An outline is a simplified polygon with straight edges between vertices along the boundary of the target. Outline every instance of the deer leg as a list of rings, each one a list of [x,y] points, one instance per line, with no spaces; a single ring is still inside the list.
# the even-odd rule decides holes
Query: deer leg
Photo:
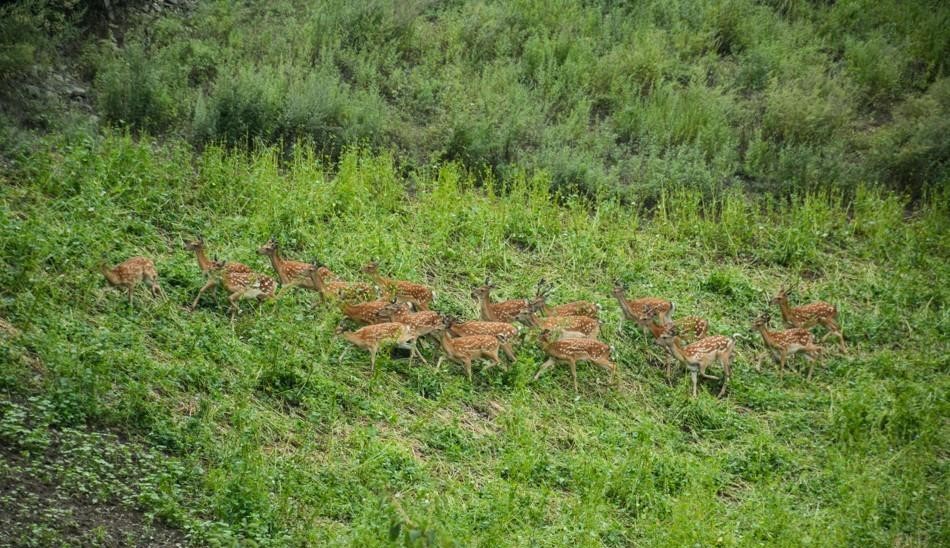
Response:
[[[511,343],[509,341],[508,343],[504,343],[501,347],[506,355],[512,362],[516,360]]]
[[[207,289],[216,285],[216,282],[210,279],[205,285],[201,287],[192,304],[190,308],[192,311],[196,307],[202,293],[207,290]]]
[[[710,375],[705,372],[707,367],[708,367],[708,364],[704,365],[699,366],[699,374],[702,378],[714,380],[719,380],[719,377],[714,376]]]
[[[133,295],[134,285],[130,285],[129,284],[127,294],[128,292],[128,299],[130,308],[133,304]]]
[[[690,372],[692,383],[692,396],[693,398],[697,397],[697,382],[698,384],[697,374],[698,372],[696,368],[690,368]]]
[[[576,362],[575,360],[571,360],[569,363],[572,375],[574,391],[577,393],[579,392],[577,379]]]
[[[376,368],[376,359],[378,348],[379,347],[375,347],[370,350],[371,364],[371,378],[375,379],[377,371]]]
[[[418,340],[414,338],[411,347],[412,352],[411,357],[413,354],[418,357],[425,365],[429,365],[427,361],[424,357],[419,351],[417,346]]]
[[[554,358],[550,358],[542,364],[533,378],[533,381],[537,381],[543,372],[552,367],[554,363]]]
[[[279,298],[286,290],[290,289],[299,285],[299,278],[294,278],[296,279],[291,280],[287,283],[282,285],[280,289],[275,293],[275,298]]]
[[[718,397],[722,397],[726,391],[728,385],[731,378],[731,361],[732,357],[730,352],[724,356],[722,360],[722,364],[724,369],[724,379],[723,384],[718,394]]]
[[[784,369],[787,359],[787,348],[782,348],[780,355],[780,378],[784,378]]]
[[[473,384],[472,369],[471,358],[464,358],[463,363],[464,369],[469,382]]]
[[[234,293],[229,296],[229,301],[231,305],[231,317],[232,323],[235,319],[240,310],[238,303],[242,296],[242,293],[239,291]]]

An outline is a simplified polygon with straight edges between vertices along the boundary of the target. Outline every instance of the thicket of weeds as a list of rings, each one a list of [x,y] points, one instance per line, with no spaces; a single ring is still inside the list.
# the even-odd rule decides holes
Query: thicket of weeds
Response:
[[[46,429],[109,428],[167,456],[147,465],[149,484],[128,502],[183,529],[196,541],[329,544],[590,545],[938,545],[947,543],[948,287],[947,192],[936,192],[910,213],[901,198],[864,185],[847,198],[833,191],[802,192],[783,199],[724,192],[713,198],[697,190],[663,191],[651,216],[608,197],[596,202],[552,193],[555,183],[545,173],[517,172],[503,181],[479,181],[458,164],[407,170],[390,155],[349,150],[328,165],[301,146],[282,164],[283,151],[229,152],[214,145],[197,154],[186,144],[107,134],[100,139],[52,137],[2,173],[0,203],[0,316],[12,326],[0,333],[0,392],[11,401],[0,407],[0,437],[18,451],[29,451]],[[346,278],[357,278],[360,264],[375,257],[394,276],[424,281],[436,288],[436,309],[472,317],[476,311],[469,290],[491,274],[502,297],[528,295],[542,276],[558,285],[553,300],[592,299],[604,305],[604,339],[616,347],[621,383],[613,388],[602,371],[582,366],[578,399],[564,367],[530,383],[542,356],[532,343],[521,345],[511,370],[476,375],[474,387],[452,366],[435,369],[383,356],[378,378],[371,384],[366,356],[332,336],[341,314],[299,291],[275,303],[248,304],[232,328],[222,293],[207,295],[193,314],[184,309],[203,282],[194,260],[180,244],[201,232],[212,254],[271,270],[255,249],[274,234],[292,258],[320,259]],[[713,381],[692,401],[682,370],[667,385],[659,351],[622,320],[608,292],[615,278],[627,282],[632,295],[653,294],[673,298],[679,311],[709,317],[712,333],[739,334],[734,382],[725,400],[713,398]],[[822,298],[838,305],[850,353],[829,352],[809,383],[798,373],[780,377],[749,323],[783,282],[796,285],[802,301]],[[103,258],[115,262],[137,253],[154,257],[169,300],[156,303],[140,290],[133,308],[93,268]],[[31,421],[22,417],[23,409],[41,409]]]

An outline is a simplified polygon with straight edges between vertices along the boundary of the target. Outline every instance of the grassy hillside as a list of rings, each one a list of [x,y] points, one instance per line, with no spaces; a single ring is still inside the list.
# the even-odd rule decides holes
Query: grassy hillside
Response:
[[[630,200],[655,199],[664,188],[683,187],[711,192],[733,186],[784,193],[822,188],[852,189],[858,183],[876,182],[916,192],[947,180],[950,151],[945,137],[950,131],[950,11],[946,2],[885,0],[731,0],[727,2],[660,0],[637,2],[518,1],[436,2],[427,0],[352,2],[116,2],[114,21],[108,21],[101,4],[33,0],[5,10],[0,36],[0,72],[9,72],[7,95],[40,103],[31,115],[20,108],[0,110],[0,122],[24,119],[39,127],[57,126],[60,116],[50,114],[63,83],[37,84],[38,67],[55,66],[87,83],[82,95],[105,124],[186,140],[200,147],[208,143],[288,145],[302,139],[335,158],[353,143],[396,152],[402,163],[421,168],[441,160],[459,161],[480,174],[486,167],[505,180],[522,169],[548,171],[556,188],[591,195],[609,193]]]
[[[553,198],[550,176],[517,174],[505,181],[506,194],[454,164],[408,170],[391,156],[351,150],[329,165],[302,146],[283,164],[278,151],[228,152],[214,145],[197,154],[187,144],[107,134],[97,139],[50,137],[4,172],[0,192],[0,358],[0,441],[21,459],[66,455],[44,470],[50,480],[77,486],[77,496],[138,509],[202,543],[254,540],[265,545],[307,544],[514,545],[946,545],[948,343],[950,339],[947,194],[936,193],[911,214],[898,197],[862,185],[848,201],[833,191],[801,193],[784,200],[726,192],[711,199],[693,190],[664,191],[651,215],[608,198],[595,204],[570,197]],[[388,272],[434,285],[437,309],[470,317],[476,312],[468,291],[491,274],[504,297],[528,294],[541,276],[556,282],[555,301],[586,297],[604,305],[604,338],[616,347],[621,386],[612,387],[601,370],[580,367],[581,394],[575,399],[565,367],[529,383],[542,358],[532,343],[522,344],[511,370],[477,374],[473,387],[453,365],[435,369],[383,356],[377,382],[371,383],[366,355],[332,336],[341,315],[302,292],[246,311],[231,327],[223,294],[208,295],[193,314],[183,309],[203,282],[193,258],[181,249],[181,241],[201,231],[215,254],[270,271],[255,249],[274,233],[294,258],[318,257],[346,278],[356,278],[362,262],[376,257]],[[607,291],[618,277],[635,293],[669,296],[683,312],[707,316],[713,333],[739,334],[734,383],[726,399],[714,399],[710,381],[692,401],[682,370],[668,386],[659,352],[621,318]],[[782,282],[799,286],[802,300],[825,299],[838,305],[851,352],[828,355],[810,383],[794,371],[781,379],[749,324]],[[100,257],[116,262],[135,253],[154,257],[170,300],[154,303],[140,290],[133,308],[93,270]],[[20,540],[51,538],[20,527]]]

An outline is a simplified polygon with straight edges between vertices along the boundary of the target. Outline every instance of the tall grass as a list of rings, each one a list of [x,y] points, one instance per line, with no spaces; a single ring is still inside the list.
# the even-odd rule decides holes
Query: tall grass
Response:
[[[5,338],[0,354],[0,390],[11,403],[0,407],[0,440],[21,449],[51,428],[112,429],[164,456],[136,484],[135,505],[183,529],[195,542],[285,544],[537,544],[559,545],[942,544],[948,539],[942,515],[946,500],[948,301],[947,195],[934,193],[908,218],[904,199],[865,185],[849,196],[829,190],[796,193],[789,198],[748,197],[738,187],[713,195],[685,187],[662,191],[652,216],[608,196],[596,202],[567,194],[551,199],[553,179],[543,172],[523,171],[504,179],[483,179],[453,163],[406,171],[392,156],[348,148],[335,163],[325,163],[307,146],[240,152],[213,145],[196,154],[186,145],[108,134],[95,141],[55,138],[3,173],[0,204],[0,316],[23,333]],[[181,240],[202,232],[213,254],[269,270],[254,250],[273,233],[294,258],[318,257],[345,278],[357,278],[360,264],[375,257],[391,275],[424,281],[436,287],[436,309],[473,316],[470,289],[491,274],[503,297],[527,295],[542,276],[555,282],[555,301],[585,298],[604,304],[604,338],[615,347],[622,383],[615,389],[593,368],[580,367],[581,395],[575,399],[564,368],[530,383],[542,356],[530,343],[522,345],[510,370],[477,375],[474,386],[450,366],[437,370],[382,356],[380,377],[371,384],[365,356],[332,336],[340,314],[304,293],[246,309],[232,328],[222,294],[207,296],[193,314],[182,309],[203,282],[192,257],[181,249]],[[607,292],[618,277],[636,293],[673,297],[679,310],[709,317],[713,333],[740,333],[735,382],[726,400],[716,400],[709,385],[692,401],[681,371],[668,386],[658,354],[622,317]],[[826,356],[811,382],[791,372],[781,380],[749,323],[783,282],[798,286],[802,300],[825,299],[838,305],[851,353]],[[135,253],[154,257],[170,301],[154,303],[140,292],[132,309],[93,269],[100,257],[116,262]]]

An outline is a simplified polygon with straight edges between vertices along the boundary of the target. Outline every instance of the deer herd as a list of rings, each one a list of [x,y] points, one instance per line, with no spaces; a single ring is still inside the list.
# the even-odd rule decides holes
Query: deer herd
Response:
[[[430,309],[435,293],[424,284],[383,277],[377,263],[371,261],[360,270],[374,283],[341,280],[324,265],[284,259],[274,237],[258,249],[258,253],[269,258],[278,279],[256,272],[242,263],[208,259],[202,237],[183,245],[195,258],[205,280],[189,309],[194,310],[205,291],[220,286],[227,291],[232,321],[239,312],[241,299],[268,300],[294,287],[316,291],[324,303],[334,303],[346,319],[363,326],[347,332],[342,322],[336,332],[353,345],[368,351],[374,376],[379,349],[395,345],[409,349],[411,362],[415,357],[428,364],[416,345],[427,336],[442,349],[442,356],[461,365],[471,382],[473,361],[488,360],[485,370],[497,366],[508,369],[500,354],[513,362],[522,324],[531,333],[547,359],[539,368],[534,379],[559,362],[570,366],[575,393],[578,389],[576,363],[587,362],[606,369],[616,383],[618,371],[612,348],[600,340],[600,305],[582,300],[553,306],[547,302],[552,288],[541,279],[535,297],[498,301],[493,300],[490,293],[497,287],[488,279],[470,294],[478,303],[480,320],[463,320]],[[697,394],[698,378],[719,380],[705,371],[717,360],[724,371],[719,397],[725,393],[732,374],[731,367],[736,345],[735,338],[719,335],[707,336],[708,321],[693,315],[674,319],[674,302],[654,297],[627,298],[625,288],[618,280],[612,291],[624,318],[635,323],[647,337],[666,350],[690,372],[693,397]],[[784,288],[772,299],[789,329],[771,332],[769,312],[763,313],[753,321],[752,328],[759,331],[767,349],[779,363],[779,375],[783,375],[788,358],[801,353],[810,363],[808,378],[823,350],[809,329],[820,324],[827,332],[822,340],[835,334],[841,351],[845,351],[843,334],[836,320],[837,308],[822,301],[796,307],[789,305],[790,290]],[[152,259],[135,256],[112,268],[102,263],[100,270],[111,286],[127,291],[130,305],[136,285],[144,282],[154,297],[164,297]],[[667,379],[672,375],[671,362],[667,359]]]

